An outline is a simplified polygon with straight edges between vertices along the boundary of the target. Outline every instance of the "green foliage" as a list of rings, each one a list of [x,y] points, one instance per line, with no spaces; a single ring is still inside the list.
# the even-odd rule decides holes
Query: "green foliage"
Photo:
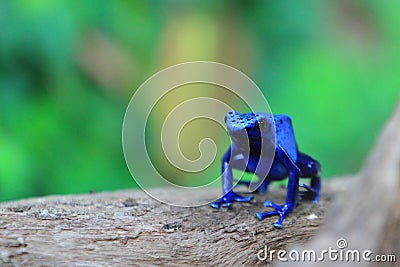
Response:
[[[400,87],[398,72],[400,68],[400,27],[399,4],[395,1],[217,1],[32,1],[0,1],[0,200],[59,193],[84,193],[90,190],[107,190],[136,187],[124,162],[121,144],[121,129],[125,108],[134,90],[153,73],[173,64],[191,60],[214,60],[229,64],[245,72],[260,86],[268,100],[273,112],[289,114],[293,120],[300,148],[321,161],[325,177],[358,171],[380,129],[394,106]],[[219,173],[219,159],[208,172]],[[159,150],[155,149],[149,153],[157,156]],[[226,144],[227,138],[216,139]],[[221,129],[214,131],[220,135]]]

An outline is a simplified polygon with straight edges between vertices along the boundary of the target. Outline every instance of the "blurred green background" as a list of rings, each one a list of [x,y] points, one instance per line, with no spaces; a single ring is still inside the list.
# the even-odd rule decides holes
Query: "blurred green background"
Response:
[[[312,155],[322,163],[325,177],[355,172],[360,168],[379,131],[395,105],[400,87],[400,1],[352,0],[324,1],[315,0],[257,1],[54,1],[0,0],[0,200],[60,193],[78,193],[136,187],[124,162],[121,143],[121,129],[125,109],[136,88],[154,73],[166,67],[186,61],[207,60],[228,64],[242,71],[252,78],[264,92],[274,113],[285,113],[292,117],[300,149]],[[216,131],[224,146],[228,141],[222,130]],[[209,171],[219,173],[219,158]]]

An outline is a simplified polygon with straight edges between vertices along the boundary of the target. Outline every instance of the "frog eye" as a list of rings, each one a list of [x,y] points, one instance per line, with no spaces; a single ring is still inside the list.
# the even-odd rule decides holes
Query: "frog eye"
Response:
[[[260,129],[261,129],[265,128],[266,124],[266,122],[265,118],[262,118],[258,120],[258,125]]]

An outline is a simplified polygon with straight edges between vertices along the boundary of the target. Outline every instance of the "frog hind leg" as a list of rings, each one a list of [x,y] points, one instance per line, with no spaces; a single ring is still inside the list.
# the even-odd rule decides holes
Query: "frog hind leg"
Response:
[[[264,180],[261,184],[257,189],[256,192],[259,194],[264,194],[268,189],[269,183],[270,185],[271,180],[265,179]]]
[[[312,196],[313,203],[318,203],[319,194],[321,187],[321,168],[320,163],[308,155],[303,153],[299,152],[296,164],[300,169],[301,173],[301,177],[311,177],[310,185],[304,184],[300,184],[299,186],[306,189]],[[306,197],[307,195],[303,193],[301,196]]]
[[[265,194],[263,193],[267,192],[269,184],[270,184],[271,180],[269,180],[265,178],[258,186],[257,184],[257,189],[254,191],[258,194]],[[244,185],[248,187],[250,186],[251,182],[249,181],[243,181],[239,180],[238,182],[237,180],[237,184],[236,186]]]

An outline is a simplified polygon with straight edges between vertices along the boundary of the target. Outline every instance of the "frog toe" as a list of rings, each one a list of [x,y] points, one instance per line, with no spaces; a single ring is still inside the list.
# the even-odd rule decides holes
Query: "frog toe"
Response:
[[[218,201],[210,203],[210,207],[217,209],[219,209],[219,208],[221,205],[222,204]]]
[[[278,221],[279,222],[276,222],[272,224],[275,228],[280,229],[282,229],[282,223]]]
[[[231,206],[232,204],[233,203],[229,201],[224,198],[222,198],[214,202],[210,203],[210,207],[217,209],[219,209],[221,206],[225,208]]]
[[[234,201],[239,202],[248,202],[252,200],[253,198],[253,196],[249,196],[245,197],[235,194],[234,199]]]
[[[300,201],[301,200],[304,199],[312,200],[314,204],[318,203],[319,194],[319,190],[317,190],[313,188],[308,185],[304,184],[301,184],[298,186],[306,189],[306,191],[300,191],[298,192]]]
[[[244,197],[237,194],[232,191],[230,191],[217,201],[210,203],[210,206],[217,209],[221,207],[228,207],[232,206],[233,202],[248,202],[252,200],[253,198],[253,196],[248,196]]]
[[[232,190],[225,194],[225,196],[223,198],[225,202],[234,202],[232,201],[239,202],[248,202],[253,199],[253,196],[248,196],[244,197],[235,193]]]
[[[264,204],[268,204],[266,206],[274,208],[274,210],[273,211],[265,212],[256,212],[256,216],[259,220],[263,220],[264,218],[278,215],[279,217],[278,221],[272,224],[275,228],[281,229],[282,227],[282,223],[287,214],[289,214],[292,210],[292,205],[287,204],[283,205],[277,205],[270,201],[268,201]]]
[[[233,203],[231,202],[226,202],[222,204],[223,209],[224,208],[227,208],[231,206],[232,206]]]
[[[277,209],[283,207],[280,205],[278,205],[273,202],[269,200],[268,200],[264,202],[264,206],[269,207],[271,207]]]
[[[256,216],[260,221],[266,218],[267,217],[276,216],[274,215],[278,215],[280,214],[276,211],[271,211],[269,212],[256,212]]]

